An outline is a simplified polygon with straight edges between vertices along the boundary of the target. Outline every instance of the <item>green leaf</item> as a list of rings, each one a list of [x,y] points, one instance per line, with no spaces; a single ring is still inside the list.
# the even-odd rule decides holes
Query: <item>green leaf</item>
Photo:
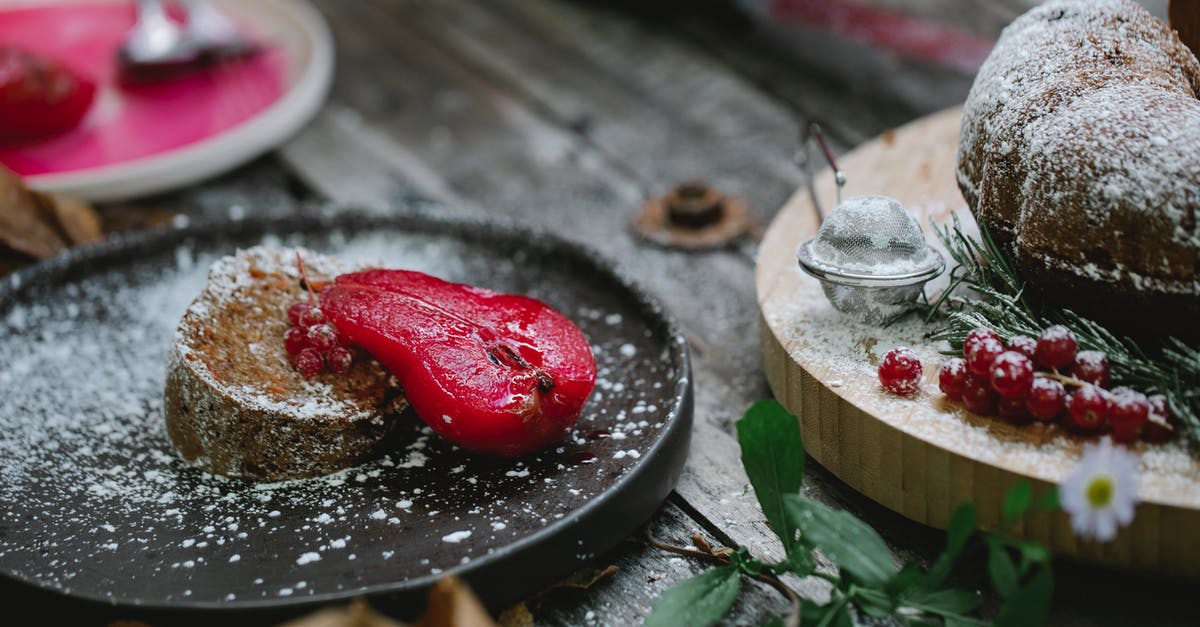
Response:
[[[792,554],[795,543],[795,528],[786,516],[783,500],[784,495],[799,494],[804,470],[804,453],[799,426],[796,417],[792,415],[780,404],[772,399],[754,403],[737,424],[737,435],[741,450],[742,462],[767,521],[782,541],[787,552]]]
[[[1057,486],[1050,486],[1046,491],[1042,493],[1037,502],[1037,508],[1044,510],[1056,510],[1060,507],[1059,500],[1059,495]]]
[[[789,520],[800,529],[806,540],[835,562],[842,572],[869,586],[881,588],[897,573],[898,569],[887,546],[876,532],[862,521],[850,514],[804,498],[798,495],[786,495],[784,499]]]
[[[950,574],[956,561],[962,553],[967,543],[975,532],[977,523],[976,510],[973,504],[969,502],[964,502],[957,507],[953,514],[947,529],[947,542],[946,547],[936,559],[925,580],[925,587],[934,588],[940,585]]]
[[[1002,598],[1009,598],[1017,591],[1018,583],[1018,574],[1015,566],[1006,548],[999,542],[989,536],[988,541],[988,571],[993,587]]]
[[[927,574],[916,564],[910,562],[904,564],[900,571],[889,582],[886,592],[893,596],[902,595],[915,588]]]
[[[906,597],[905,603],[929,611],[940,614],[967,614],[977,609],[981,603],[981,598],[977,593],[960,589],[946,589],[931,591],[918,591]]]
[[[652,612],[645,622],[645,627],[706,626],[716,623],[726,614],[738,595],[741,576],[737,566],[726,565],[711,569],[677,584],[663,593],[655,604]]]
[[[1043,546],[1034,542],[1023,542],[1018,544],[1022,557],[1022,573],[1026,572],[1028,567],[1035,564],[1049,564],[1051,557],[1049,551]]]
[[[1047,567],[1038,570],[1030,580],[1006,601],[997,614],[995,622],[996,627],[1026,627],[1045,624],[1053,596],[1054,583],[1052,571]]]
[[[1021,478],[1006,494],[1002,507],[1004,526],[1008,526],[1014,523],[1026,513],[1032,501],[1032,485],[1027,479]]]
[[[806,601],[801,604],[801,619],[800,624],[806,627],[811,625],[817,627],[855,627],[847,608],[847,604],[843,601],[831,602],[822,606]]]

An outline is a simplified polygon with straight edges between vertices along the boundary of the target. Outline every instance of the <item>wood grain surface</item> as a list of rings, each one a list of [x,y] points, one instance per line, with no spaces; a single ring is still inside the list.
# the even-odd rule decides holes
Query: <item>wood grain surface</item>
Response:
[[[769,396],[758,334],[760,312],[754,289],[754,241],[698,254],[647,245],[631,233],[630,224],[641,202],[689,178],[704,178],[748,199],[764,226],[805,180],[791,162],[798,127],[810,121],[820,122],[839,153],[906,121],[963,100],[971,77],[917,63],[861,43],[837,41],[819,32],[782,32],[732,16],[725,3],[675,2],[651,11],[648,3],[626,2],[637,10],[617,10],[609,1],[517,0],[428,2],[316,0],[337,40],[337,69],[332,98],[314,122],[276,152],[219,178],[170,194],[102,208],[107,226],[138,227],[139,216],[170,210],[181,220],[338,211],[349,205],[385,214],[399,208],[446,214],[478,214],[542,226],[598,248],[657,297],[681,323],[691,344],[696,396],[695,423],[689,460],[675,493],[648,525],[658,539],[685,546],[695,532],[719,543],[742,545],[765,560],[782,558],[782,548],[765,522],[742,470],[733,425],[752,401]],[[637,535],[594,561],[598,567],[616,565],[619,571],[585,590],[558,592],[529,603],[537,625],[641,625],[660,592],[707,566],[647,546]],[[1192,581],[1108,571],[1066,561],[1056,564],[1055,625],[1193,625]],[[816,463],[809,463],[803,494],[861,517],[880,532],[900,561],[926,561],[941,549],[945,535],[879,505]],[[747,580],[726,624],[763,624],[786,611],[786,599],[772,589]],[[59,599],[0,590],[0,599],[9,609],[35,611],[49,625],[65,604]],[[155,620],[128,610],[89,608],[93,623],[136,617],[155,625],[212,624],[208,616]],[[994,26],[1019,13],[1028,0],[971,0]],[[819,581],[789,581],[804,597],[821,598],[825,590]],[[410,618],[421,610],[371,602],[390,615]],[[222,622],[262,626],[275,617],[236,616]],[[974,20],[970,10],[946,0],[960,20]],[[879,462],[862,472],[886,474]]]

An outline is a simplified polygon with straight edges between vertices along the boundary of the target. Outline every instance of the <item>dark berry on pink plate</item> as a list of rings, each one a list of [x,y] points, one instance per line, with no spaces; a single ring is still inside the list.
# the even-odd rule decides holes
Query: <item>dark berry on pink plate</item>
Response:
[[[1006,344],[1007,350],[1018,352],[1032,360],[1035,356],[1037,341],[1031,337],[1025,336],[1013,336]]]
[[[979,342],[985,339],[989,339],[1000,342],[1001,338],[993,331],[989,329],[980,327],[969,332],[963,344],[963,357],[967,356]]]
[[[1080,351],[1075,357],[1071,372],[1072,376],[1082,381],[1101,387],[1107,387],[1110,379],[1110,368],[1104,353],[1097,351]]]
[[[996,400],[996,410],[999,417],[1013,423],[1025,423],[1030,421],[1030,415],[1026,408],[1025,403],[1023,398],[1012,398],[1000,396]]]
[[[938,376],[940,390],[951,400],[957,401],[961,399],[964,387],[969,374],[967,370],[965,361],[961,358],[951,358],[940,367]]]
[[[320,374],[324,366],[321,354],[316,350],[312,348],[305,348],[298,353],[294,358],[294,365],[304,378],[308,379]]]
[[[990,378],[993,389],[1002,397],[1017,399],[1023,398],[1028,391],[1034,379],[1034,370],[1032,360],[1020,353],[1010,350],[1002,353],[995,358],[990,369]]]
[[[1108,393],[1093,385],[1085,385],[1070,394],[1067,400],[1067,411],[1066,416],[1069,426],[1084,432],[1095,432],[1102,428],[1107,422],[1110,409],[1110,401]]]
[[[1147,398],[1150,406],[1148,418],[1143,430],[1142,439],[1151,442],[1165,442],[1173,437],[1178,428],[1178,422],[1167,404],[1166,399],[1163,395],[1152,395]]]
[[[989,378],[992,364],[997,357],[1006,350],[998,339],[984,338],[973,344],[970,351],[966,355],[965,359],[967,367],[970,373],[978,377]]]
[[[882,386],[891,393],[899,395],[908,395],[913,393],[919,388],[922,375],[922,366],[916,354],[910,349],[906,347],[897,347],[889,351],[880,362],[878,369],[878,377]]]
[[[327,324],[317,324],[307,328],[307,341],[310,346],[320,352],[325,352],[337,345],[337,336],[332,327]]]
[[[1112,436],[1115,441],[1123,443],[1131,443],[1140,437],[1148,420],[1151,407],[1146,395],[1126,387],[1113,389],[1110,396],[1110,410],[1109,417],[1112,428]]]
[[[286,352],[292,356],[297,355],[300,351],[309,346],[306,331],[299,327],[293,326],[288,329],[284,337],[284,344]]]
[[[1077,342],[1072,332],[1061,325],[1054,325],[1042,332],[1037,340],[1035,349],[1034,360],[1038,365],[1048,369],[1061,369],[1071,365],[1075,359],[1077,348]]]
[[[290,323],[294,326],[304,326],[302,323],[304,316],[313,306],[309,303],[304,301],[299,301],[290,306],[287,312],[287,316]]]
[[[989,381],[985,378],[969,376],[964,386],[962,397],[962,403],[966,409],[974,413],[982,415],[992,415],[994,408],[996,395]]]
[[[346,372],[350,367],[353,361],[353,352],[348,348],[341,346],[336,346],[325,352],[325,361],[329,369],[332,373],[339,374]]]
[[[1066,395],[1065,387],[1058,380],[1042,377],[1036,377],[1032,383],[1025,399],[1026,408],[1034,418],[1044,421],[1052,421],[1062,413],[1065,407]]]

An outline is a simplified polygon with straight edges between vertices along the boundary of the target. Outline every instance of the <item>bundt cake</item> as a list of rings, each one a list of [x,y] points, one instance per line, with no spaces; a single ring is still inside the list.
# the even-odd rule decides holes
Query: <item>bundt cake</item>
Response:
[[[316,476],[357,464],[376,453],[385,444],[406,404],[396,381],[376,360],[358,357],[346,372],[321,374],[306,380],[289,361],[283,339],[290,325],[286,312],[291,304],[306,298],[294,250],[256,247],[219,260],[209,270],[207,285],[183,315],[169,351],[165,395],[165,416],[168,435],[181,456],[211,473],[270,481]],[[316,283],[353,269],[332,258],[302,250],[307,277]]]
[[[1028,12],[1008,26],[980,70],[964,106],[957,170],[958,183],[975,217],[1014,258],[1024,281],[1045,299],[1110,324],[1119,332],[1145,336],[1148,311],[1156,318],[1154,331],[1197,338],[1200,302],[1200,63],[1173,31],[1131,0],[1052,0]]]

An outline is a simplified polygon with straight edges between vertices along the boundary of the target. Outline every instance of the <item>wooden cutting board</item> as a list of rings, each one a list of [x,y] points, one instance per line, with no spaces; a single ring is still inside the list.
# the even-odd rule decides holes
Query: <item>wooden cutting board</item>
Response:
[[[815,234],[819,224],[809,191],[803,188],[790,199],[770,225],[758,253],[756,281],[761,317],[761,338],[768,381],[776,397],[799,418],[806,448],[811,457],[866,496],[916,521],[944,529],[956,505],[969,499],[977,505],[982,526],[998,525],[1004,493],[1022,476],[1032,479],[1038,491],[1060,480],[1075,466],[1086,440],[1041,424],[1015,426],[1001,420],[973,415],[941,397],[935,373],[946,358],[938,353],[939,346],[923,338],[937,323],[926,324],[913,315],[884,329],[856,323],[832,308],[817,281],[800,270],[795,257],[798,244]],[[1122,529],[1115,541],[1103,544],[1078,540],[1062,512],[1031,514],[1017,530],[1018,535],[1042,542],[1058,554],[1087,560],[1187,575],[1200,575],[1200,465],[1179,442],[1162,445],[1138,445],[1140,503],[1131,526]],[[849,176],[844,195],[881,194],[896,198],[918,216],[931,242],[935,240],[927,221],[943,223],[955,212],[974,228],[955,181],[955,158],[962,109],[956,108],[924,118],[874,139],[843,157],[839,163]],[[897,345],[910,345],[920,356],[926,373],[922,389],[914,398],[887,395],[878,384],[875,366],[886,352]],[[822,207],[827,211],[836,203],[833,176],[827,168],[815,177],[815,186]]]

